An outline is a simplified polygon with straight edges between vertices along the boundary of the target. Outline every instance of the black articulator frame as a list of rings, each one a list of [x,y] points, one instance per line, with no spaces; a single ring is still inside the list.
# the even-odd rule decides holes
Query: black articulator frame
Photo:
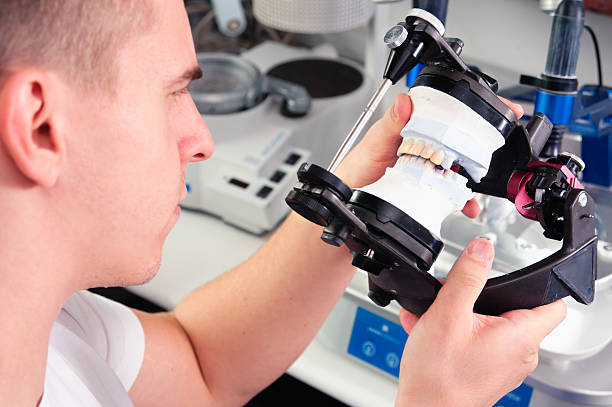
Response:
[[[508,310],[536,307],[570,295],[579,302],[587,304],[593,301],[596,275],[596,242],[593,200],[577,181],[578,174],[582,169],[571,156],[557,157],[541,163],[536,156],[549,137],[552,126],[545,116],[538,114],[526,125],[519,124],[511,110],[496,97],[497,85],[495,79],[469,69],[458,56],[463,45],[459,39],[445,39],[425,21],[409,16],[403,26],[409,31],[406,41],[391,51],[385,77],[395,82],[419,62],[427,64],[413,86],[432,87],[460,100],[494,126],[506,140],[504,145],[494,153],[487,175],[477,184],[462,168],[460,173],[468,178],[468,187],[475,192],[506,198],[514,201],[522,215],[541,222],[546,237],[564,241],[561,249],[542,261],[507,275],[488,280],[475,305],[475,312],[497,316]],[[351,189],[333,174],[315,164],[303,164],[298,173],[298,183],[285,199],[289,206],[300,215],[324,228],[321,238],[327,243],[337,246],[346,245],[353,255],[353,265],[369,273],[369,297],[380,306],[385,306],[394,299],[404,308],[420,316],[432,304],[442,284],[428,272],[443,248],[442,241],[410,216],[388,202],[365,192]]]

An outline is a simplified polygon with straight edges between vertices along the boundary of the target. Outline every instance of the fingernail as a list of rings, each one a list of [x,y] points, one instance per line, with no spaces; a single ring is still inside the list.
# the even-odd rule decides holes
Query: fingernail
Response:
[[[483,239],[476,239],[469,244],[466,250],[466,254],[471,258],[476,261],[484,263],[491,263],[493,259],[493,247],[490,243]]]

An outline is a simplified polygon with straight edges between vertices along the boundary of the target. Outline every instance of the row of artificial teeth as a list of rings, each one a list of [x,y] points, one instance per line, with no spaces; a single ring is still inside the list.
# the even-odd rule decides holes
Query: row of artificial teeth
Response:
[[[438,173],[448,179],[452,179],[456,181],[461,181],[461,177],[457,176],[455,172],[449,169],[442,169],[434,163],[429,159],[425,159],[424,157],[411,155],[403,154],[398,159],[397,163],[401,165],[416,164],[414,165],[424,166],[426,170]]]
[[[397,152],[398,157],[404,154],[420,156],[430,160],[436,165],[442,166],[445,169],[450,169],[457,159],[457,155],[452,151],[444,148],[440,145],[436,143],[429,143],[424,140],[417,138],[404,138],[404,139]]]
[[[412,138],[405,138],[399,148],[397,152],[398,156],[404,154],[415,156],[419,156],[429,160],[436,165],[441,165],[444,160],[444,150],[441,149],[434,152],[434,148],[433,144],[427,144],[422,140],[416,140]]]

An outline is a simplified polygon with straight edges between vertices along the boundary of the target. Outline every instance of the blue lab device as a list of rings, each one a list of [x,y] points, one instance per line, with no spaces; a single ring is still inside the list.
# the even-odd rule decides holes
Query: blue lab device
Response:
[[[348,346],[347,353],[368,364],[392,376],[399,377],[400,362],[404,347],[408,336],[402,327],[398,324],[365,309],[361,307],[357,307],[351,335]],[[523,384],[500,399],[493,407],[528,407],[532,396],[533,388],[525,384]]]

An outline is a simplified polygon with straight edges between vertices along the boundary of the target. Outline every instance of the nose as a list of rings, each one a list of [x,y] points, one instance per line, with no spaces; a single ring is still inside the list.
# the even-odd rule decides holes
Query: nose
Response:
[[[214,144],[209,130],[206,124],[194,106],[193,123],[189,130],[184,135],[179,142],[179,150],[182,161],[187,163],[190,162],[197,162],[209,159],[214,150]]]

